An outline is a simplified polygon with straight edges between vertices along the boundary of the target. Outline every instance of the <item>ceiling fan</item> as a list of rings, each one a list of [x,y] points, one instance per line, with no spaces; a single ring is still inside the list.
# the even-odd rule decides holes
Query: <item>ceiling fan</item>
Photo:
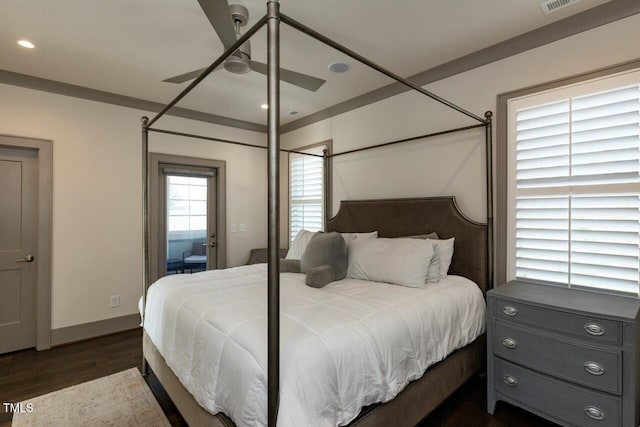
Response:
[[[224,46],[226,50],[235,43],[240,36],[240,27],[245,26],[248,21],[249,13],[247,8],[238,4],[229,5],[227,0],[197,0]],[[243,74],[252,71],[267,75],[267,64],[251,60],[251,49],[250,42],[246,41],[240,48],[226,59],[223,65],[224,69],[235,74]],[[281,80],[304,89],[315,92],[324,84],[325,80],[293,71],[281,68],[280,75]],[[182,83],[194,79],[207,68],[203,68],[163,80],[170,83]]]

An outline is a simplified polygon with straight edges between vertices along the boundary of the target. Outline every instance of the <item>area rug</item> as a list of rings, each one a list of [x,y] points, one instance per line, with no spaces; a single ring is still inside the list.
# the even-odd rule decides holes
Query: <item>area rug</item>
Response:
[[[115,427],[126,426],[171,426],[137,368],[132,368],[125,371],[23,401],[20,406],[22,410],[14,413],[12,427],[37,426],[57,427],[70,426],[111,426]]]

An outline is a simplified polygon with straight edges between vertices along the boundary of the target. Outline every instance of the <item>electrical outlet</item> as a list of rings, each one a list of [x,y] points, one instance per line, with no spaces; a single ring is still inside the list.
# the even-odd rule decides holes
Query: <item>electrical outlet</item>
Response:
[[[245,223],[240,223],[239,226],[239,230],[240,232],[244,232],[246,231],[246,227]]]
[[[118,295],[112,295],[110,298],[110,307],[112,308],[116,308],[120,306],[120,296]]]
[[[233,233],[237,232],[237,227],[236,223],[231,223],[231,232]]]

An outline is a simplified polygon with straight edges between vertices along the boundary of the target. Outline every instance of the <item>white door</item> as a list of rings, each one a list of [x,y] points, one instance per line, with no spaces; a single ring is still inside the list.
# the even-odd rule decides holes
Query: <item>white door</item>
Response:
[[[37,236],[38,174],[37,150],[10,148],[0,146],[0,354],[36,346],[36,265],[38,261],[36,255]]]

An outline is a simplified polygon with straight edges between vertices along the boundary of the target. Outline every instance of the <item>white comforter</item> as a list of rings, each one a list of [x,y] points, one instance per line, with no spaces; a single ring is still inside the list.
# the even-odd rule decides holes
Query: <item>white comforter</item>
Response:
[[[335,282],[321,289],[306,287],[303,274],[285,273],[281,279],[281,306],[280,401],[278,426],[333,426],[347,424],[357,416],[363,406],[391,400],[411,381],[420,378],[429,366],[445,358],[449,353],[470,343],[484,331],[485,304],[480,290],[470,280],[454,276],[421,289],[350,279]],[[224,412],[239,426],[266,426],[267,323],[266,318],[266,263],[187,275],[172,275],[161,279],[149,289],[144,328],[172,370],[201,406],[212,413]]]

